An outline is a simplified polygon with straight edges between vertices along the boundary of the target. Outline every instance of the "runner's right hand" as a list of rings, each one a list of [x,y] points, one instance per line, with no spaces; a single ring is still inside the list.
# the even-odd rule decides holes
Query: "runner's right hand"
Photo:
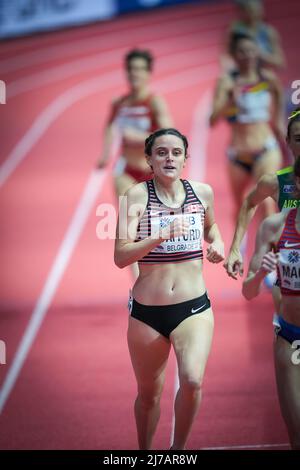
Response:
[[[166,240],[172,238],[176,238],[184,235],[188,235],[189,229],[189,224],[184,217],[176,217],[170,224],[160,230],[160,237],[164,240]]]
[[[261,264],[260,271],[264,273],[264,274],[268,274],[276,269],[278,263],[279,257],[279,253],[274,253],[273,251],[269,251],[271,252],[266,253],[263,258]]]

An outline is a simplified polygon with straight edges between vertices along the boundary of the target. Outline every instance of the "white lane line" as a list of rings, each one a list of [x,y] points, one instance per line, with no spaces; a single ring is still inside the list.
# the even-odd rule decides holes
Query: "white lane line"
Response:
[[[64,92],[52,101],[37,117],[32,125],[9,154],[7,158],[0,167],[0,187],[6,182],[9,177],[26,156],[45,133],[53,122],[65,111],[72,105],[79,100],[103,89],[107,89],[118,85],[122,79],[121,72],[114,71],[102,77],[97,77],[80,83]]]
[[[77,243],[84,227],[89,214],[102,187],[107,170],[94,170],[90,175],[78,205],[57,254],[41,294],[37,301],[29,322],[5,379],[0,392],[0,415],[19,375],[21,369],[27,357],[29,351],[35,339],[40,327],[54,296]]]
[[[202,98],[198,103],[195,110],[190,138],[191,142],[190,152],[189,173],[190,179],[193,179],[197,181],[204,181],[206,173],[207,147],[209,132],[209,126],[208,122],[209,116],[209,111],[211,107],[212,99],[212,91],[207,89]]]
[[[121,63],[123,56],[128,49],[123,47],[115,51],[110,51],[106,53],[100,53],[87,57],[82,58],[53,67],[48,67],[43,70],[9,82],[7,86],[7,95],[9,100],[18,96],[23,93],[35,90],[47,85],[52,84],[88,71],[98,70],[100,75],[104,67],[115,64],[116,62]],[[116,72],[120,73],[119,66]]]
[[[129,45],[116,49],[108,51],[104,49],[101,53],[101,48],[97,41],[92,41],[92,49],[99,51],[95,54],[91,54],[91,49],[87,57],[77,58],[64,63],[57,66],[50,66],[41,71],[36,72],[17,79],[13,81],[7,80],[7,95],[10,100],[23,93],[37,89],[49,84],[71,77],[77,74],[99,69],[104,65],[118,65],[123,58],[124,53],[128,50]],[[205,55],[215,54],[217,49],[219,53],[220,41],[216,35],[220,30],[220,26],[216,25],[215,29],[211,29],[207,31],[200,31],[196,23],[194,32],[190,26],[188,33],[181,34],[181,30],[177,31],[172,35],[152,41],[151,39],[140,44],[141,47],[150,48],[152,49],[156,47],[160,50],[158,58],[163,54],[163,48],[171,41],[177,42],[180,41],[180,45],[189,42],[189,36],[194,43],[194,48],[198,47],[197,42],[201,41],[204,45]],[[75,54],[79,49],[82,54],[82,47],[78,46],[74,52]],[[204,62],[203,52],[199,58]],[[57,49],[64,52],[65,46]],[[43,58],[47,59],[47,54],[43,54]],[[176,43],[173,48],[176,50]],[[132,41],[131,34],[129,39]],[[117,55],[115,59],[113,54]],[[114,63],[116,59],[118,64]],[[224,23],[224,18],[221,18]],[[164,58],[162,57],[162,63]]]
[[[289,448],[291,444],[285,443],[282,443],[278,444],[266,444],[246,445],[225,446],[215,447],[205,447],[200,449],[203,450],[234,450],[253,449],[274,448],[278,448],[278,447],[282,448],[286,447]]]
[[[176,74],[173,74],[153,83],[153,88],[158,89],[156,90],[165,95],[183,89],[188,88],[194,85],[199,85],[203,82],[210,80],[215,79],[219,70],[218,64],[212,64],[212,65],[192,67]]]
[[[189,12],[189,8],[178,12],[171,10],[158,11],[154,17],[154,11],[148,16],[137,19],[132,17],[130,21],[110,23],[105,22],[101,22],[101,25],[86,25],[85,30],[82,35],[75,29],[73,35],[71,30],[67,31],[67,35],[65,35],[63,30],[57,32],[52,38],[48,37],[43,38],[37,46],[37,38],[27,38],[25,43],[17,43],[17,50],[15,44],[5,44],[5,54],[11,53],[12,57],[0,59],[0,68],[5,68],[9,71],[17,70],[24,67],[43,63],[46,55],[51,57],[59,51],[60,44],[64,44],[67,48],[68,53],[77,53],[79,48],[82,52],[86,52],[85,43],[89,42],[91,47],[97,43],[105,41],[108,35],[125,36],[128,31],[130,32],[138,27],[142,28],[155,26],[159,23],[165,25],[167,20],[168,24],[180,19],[186,23],[192,18],[198,17],[198,30],[203,24],[206,31],[209,23],[214,25],[219,28],[228,24],[229,15],[233,17],[234,11],[232,5],[224,5],[211,5],[204,11],[201,5],[201,10]],[[65,57],[63,53],[53,58]],[[111,44],[112,37],[109,37],[109,44]],[[31,51],[33,49],[38,47],[38,50]],[[218,24],[220,20],[222,24]]]
[[[64,58],[68,55],[72,55],[80,53],[86,53],[94,51],[98,51],[107,52],[108,44],[111,49],[115,49],[113,41],[119,38],[122,33],[124,40],[130,39],[128,43],[123,42],[123,47],[130,48],[136,39],[139,44],[146,34],[150,33],[154,37],[162,34],[163,26],[162,22],[155,22],[155,24],[146,24],[135,27],[130,26],[121,31],[107,32],[104,37],[100,35],[89,38],[77,39],[66,44],[62,42],[63,46],[61,48],[59,43],[55,45],[31,52],[21,53],[17,56],[0,60],[0,67],[3,73],[15,71],[33,65],[40,65],[56,59]],[[196,25],[193,34],[197,33],[203,34],[208,33],[207,28],[207,22],[203,22],[203,30],[199,24],[199,20],[203,19],[203,14],[199,13],[188,18],[177,18],[168,20],[168,28],[174,28],[174,40],[177,33],[177,40],[185,39],[180,35],[183,28],[188,29],[190,33],[192,25]],[[213,27],[210,31],[215,32],[226,26],[228,19],[222,15],[213,15]],[[159,38],[158,41],[164,40],[168,38]],[[150,37],[147,42],[151,41]]]
[[[34,73],[7,83],[7,99],[11,100],[23,93],[35,90],[47,85],[72,77],[81,73],[89,72],[98,70],[100,74],[102,67],[110,66],[114,66],[119,70],[124,54],[128,51],[128,47],[123,47],[112,51],[102,52],[83,58],[78,59],[53,67],[49,67],[44,70]],[[173,61],[173,67],[183,62],[182,67],[186,63],[187,66],[194,62],[199,64],[211,63],[213,57],[217,58],[219,47],[217,44],[207,46],[201,56],[195,53],[199,46],[195,41],[193,47],[190,47],[188,51],[176,52],[170,55],[170,44],[174,43],[174,50],[176,50],[176,44],[178,41],[178,37],[174,35],[173,39],[169,37],[160,40],[160,52],[157,56],[159,72],[168,70],[168,61]],[[149,48],[153,46],[153,41],[149,41],[141,44],[141,47]],[[188,36],[195,38],[195,33],[190,33],[181,40],[185,42]],[[168,55],[164,56],[164,46],[168,51]],[[176,57],[178,57],[177,62],[175,62]]]
[[[170,444],[170,448],[172,445],[174,440],[175,422],[175,416],[174,409],[176,396],[179,389],[179,379],[177,362],[176,360],[175,369],[175,374],[173,392],[173,412],[171,426]]]
[[[60,44],[58,41],[55,45],[46,46],[42,49],[27,52],[23,50],[9,58],[0,60],[0,68],[3,74],[24,69],[36,65],[41,65],[50,61],[75,56],[79,53],[90,53],[94,51],[100,51],[107,52],[107,43],[113,46],[112,41],[122,35],[125,39],[130,36],[131,40],[127,45],[123,43],[127,50],[132,46],[134,39],[140,44],[140,40],[149,32],[154,31],[155,35],[161,34],[163,22],[154,21],[154,24],[148,21],[144,24],[141,24],[134,28],[131,24],[121,30],[109,31],[105,33],[95,34],[90,37],[86,37],[70,40],[66,44],[63,37]],[[203,15],[202,12],[178,19],[178,17],[168,19],[168,26],[175,24],[175,33],[179,41],[184,40],[180,34],[184,26],[190,23],[195,25],[195,30],[192,34],[201,34],[201,41],[203,36],[210,31],[215,34],[223,30],[234,13],[232,7],[227,5],[218,5],[219,12],[211,11]],[[283,19],[296,24],[297,18],[290,16]],[[207,29],[208,23],[213,24],[214,28]],[[62,43],[65,47],[60,47]],[[160,38],[159,41],[166,38]],[[127,34],[128,30],[130,34]]]
[[[0,167],[0,188],[7,180],[13,172],[44,134],[55,120],[72,105],[83,98],[95,93],[117,86],[122,83],[123,77],[121,71],[118,72],[114,71],[101,77],[96,77],[82,82],[64,92],[52,101],[37,117],[32,125],[13,149]],[[169,92],[188,87],[192,85],[215,77],[218,71],[218,65],[209,65],[205,67],[201,66],[191,68],[179,73],[164,78],[153,83],[153,87],[166,94]]]
[[[208,118],[212,95],[211,90],[206,90],[197,104],[193,115],[192,126],[189,136],[190,144],[189,179],[195,180],[203,182],[205,180],[207,152],[208,130]],[[175,368],[174,391],[174,396],[173,401],[174,405],[179,386],[179,382],[177,362]],[[173,445],[175,425],[175,415],[173,411],[171,427],[170,446]]]

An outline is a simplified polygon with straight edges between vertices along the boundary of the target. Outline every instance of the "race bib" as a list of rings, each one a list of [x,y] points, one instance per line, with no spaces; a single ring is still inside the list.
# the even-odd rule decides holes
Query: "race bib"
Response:
[[[162,242],[159,246],[156,247],[151,251],[165,253],[191,252],[200,250],[202,246],[203,229],[200,212],[194,214],[170,215],[163,217],[157,217],[153,214],[151,218],[151,233],[156,233],[168,226],[177,218],[182,217],[189,223],[189,229],[187,235],[174,238],[170,238]]]
[[[126,127],[130,127],[142,131],[149,131],[151,128],[151,120],[148,114],[148,108],[141,106],[143,107],[122,107],[120,110],[118,115],[115,120],[115,124],[119,127],[120,131]]]
[[[300,249],[281,249],[280,252],[279,263],[279,267],[281,278],[281,283],[282,287],[291,290],[296,291],[300,291]]]

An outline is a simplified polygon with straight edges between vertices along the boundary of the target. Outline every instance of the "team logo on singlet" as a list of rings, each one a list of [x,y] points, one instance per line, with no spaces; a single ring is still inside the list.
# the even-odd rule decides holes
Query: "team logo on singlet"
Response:
[[[284,212],[287,210],[293,209],[299,207],[300,207],[300,199],[287,199],[286,201],[285,199],[282,209],[283,213]]]
[[[287,239],[284,244],[284,247],[288,249],[293,248],[299,248],[300,250],[300,242],[296,243],[289,242]]]
[[[171,218],[169,217],[164,217],[159,220],[159,222],[160,228],[164,228],[171,224]]]
[[[290,194],[294,192],[295,192],[296,188],[296,186],[292,184],[287,184],[283,186],[283,193]]]
[[[185,209],[185,213],[187,213],[198,212],[199,210],[200,204],[191,204]]]
[[[300,258],[300,256],[298,252],[299,251],[293,251],[289,253],[288,260],[290,263],[294,263],[293,264],[298,262]]]

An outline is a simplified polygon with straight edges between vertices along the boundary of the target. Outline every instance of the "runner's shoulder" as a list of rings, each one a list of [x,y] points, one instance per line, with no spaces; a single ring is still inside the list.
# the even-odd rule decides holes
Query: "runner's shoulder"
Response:
[[[266,194],[267,195],[272,197],[278,191],[279,185],[277,174],[264,174],[259,180],[257,184],[257,189],[258,191]]]
[[[189,182],[196,195],[201,201],[202,203],[206,203],[206,205],[210,205],[210,204],[213,200],[214,195],[213,194],[213,190],[211,186],[209,184],[200,182],[199,181],[189,180]]]
[[[133,186],[128,189],[124,195],[124,197],[127,197],[131,204],[137,203],[138,204],[142,204],[146,203],[147,205],[148,193],[147,186],[146,182],[143,182],[135,184]]]

